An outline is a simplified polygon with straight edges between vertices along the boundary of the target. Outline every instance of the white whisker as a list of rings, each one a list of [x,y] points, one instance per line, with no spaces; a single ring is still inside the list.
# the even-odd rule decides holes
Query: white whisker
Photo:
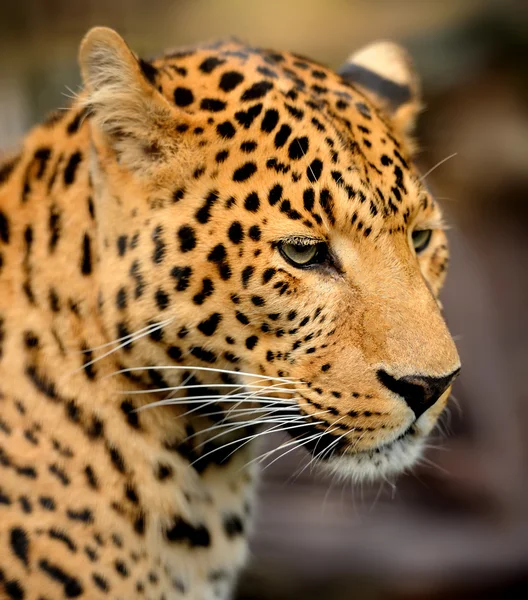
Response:
[[[431,168],[423,175],[420,178],[421,181],[424,181],[426,178],[428,176],[440,166],[458,154],[457,152],[454,153],[446,157],[437,163]]]
[[[98,357],[84,364],[80,367],[72,372],[71,375],[81,371],[107,357],[122,348],[136,341],[149,334],[151,330],[147,331],[142,330],[145,331],[139,335],[135,334],[131,334],[135,336],[120,344],[109,351]],[[105,376],[104,379],[109,376]]]
[[[135,410],[139,412],[145,410],[165,406],[176,405],[199,404],[204,407],[203,400],[211,400],[211,403],[218,402],[228,402],[233,401],[255,405],[257,403],[254,399],[244,397],[239,400],[239,396],[215,395],[206,395],[187,398],[174,398],[162,400],[145,405],[138,408]],[[285,401],[272,397],[259,397],[258,404],[274,404],[279,401],[292,406],[296,406],[294,402],[289,400]]]
[[[275,425],[269,429],[243,438],[226,443],[219,447],[212,450],[201,456],[192,463],[191,462],[191,466],[200,460],[213,453],[232,445],[236,444],[240,444],[240,442],[245,442],[238,446],[229,456],[237,451],[245,445],[250,442],[255,440],[263,435],[265,435],[281,429],[281,424]],[[283,428],[284,432],[293,429],[310,426],[320,423],[316,421],[316,422],[305,423],[291,426],[292,427]]]
[[[107,347],[111,346],[124,341],[133,339],[137,335],[148,331],[149,334],[169,324],[175,318],[170,318],[163,321],[154,323],[139,330],[135,332],[109,342],[80,351],[82,353],[87,353]]]
[[[256,377],[272,381],[278,381],[284,383],[305,383],[300,380],[294,380],[283,378],[268,376],[263,377],[263,375],[239,371],[230,370],[215,368],[198,366],[176,365],[165,365],[153,367],[155,366],[136,367],[119,370],[105,376],[105,378],[112,377],[116,375],[147,370],[171,370],[200,371],[229,374],[237,376],[245,376]]]

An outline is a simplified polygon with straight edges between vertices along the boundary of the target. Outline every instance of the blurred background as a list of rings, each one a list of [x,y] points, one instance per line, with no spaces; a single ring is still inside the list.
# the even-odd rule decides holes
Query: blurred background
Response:
[[[238,600],[325,600],[474,599],[528,597],[528,345],[528,1],[505,0],[220,0],[0,0],[0,152],[15,147],[20,137],[50,109],[68,105],[70,92],[79,86],[76,51],[82,35],[93,25],[114,26],[138,52],[148,57],[171,47],[235,34],[253,44],[296,51],[335,67],[353,50],[378,38],[391,38],[407,46],[423,79],[426,108],[417,127],[422,150],[417,158],[423,173],[453,153],[457,154],[427,176],[428,185],[443,205],[451,226],[452,264],[443,298],[450,327],[457,339],[464,367],[450,407],[421,465],[395,482],[358,486],[331,481],[307,468],[305,455],[293,452],[265,467],[262,478],[259,511],[251,542],[252,560],[239,586]],[[281,443],[282,438],[267,441],[269,449]]]

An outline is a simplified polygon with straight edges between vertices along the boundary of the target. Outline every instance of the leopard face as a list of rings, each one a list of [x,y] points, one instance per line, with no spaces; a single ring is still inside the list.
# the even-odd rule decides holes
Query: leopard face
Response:
[[[446,272],[448,253],[440,209],[424,185],[411,159],[412,145],[407,134],[418,107],[417,85],[405,57],[391,45],[380,44],[350,58],[340,75],[303,58],[251,49],[234,43],[169,55],[150,63],[137,60],[116,33],[99,28],[87,36],[80,54],[87,93],[80,99],[91,126],[91,175],[97,225],[97,252],[101,312],[110,338],[121,338],[154,323],[164,323],[147,342],[127,345],[122,357],[122,368],[167,365],[216,369],[250,388],[256,377],[267,386],[266,396],[287,399],[295,420],[286,429],[328,467],[357,477],[397,471],[412,464],[447,401],[450,385],[460,368],[458,355],[436,300]],[[159,370],[158,386],[179,386],[182,370]]]

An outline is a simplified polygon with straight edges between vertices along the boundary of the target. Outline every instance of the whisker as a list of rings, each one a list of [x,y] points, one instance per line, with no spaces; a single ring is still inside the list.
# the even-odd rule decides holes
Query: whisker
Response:
[[[229,442],[225,444],[206,453],[191,463],[191,466],[200,460],[213,453],[232,445],[236,444],[240,444],[240,442],[245,442],[238,446],[229,456],[230,456],[240,449],[245,445],[250,442],[255,440],[263,435],[271,433],[281,428],[281,424],[275,425],[269,429],[240,439]],[[319,424],[319,422],[309,422],[311,423],[306,423],[292,426],[287,428],[283,428],[284,431],[288,431],[292,429],[303,427],[311,426],[315,424]]]
[[[211,400],[211,403],[218,402],[225,402],[234,401],[242,403],[256,404],[255,400],[244,397],[240,399],[238,396],[232,396],[233,400],[230,400],[230,396],[224,395],[205,395],[201,396],[191,397],[191,399],[185,398],[162,400],[145,405],[137,408],[136,411],[140,412],[144,410],[166,406],[181,404],[185,405],[190,404],[199,404],[204,407],[203,400]],[[293,402],[289,400],[280,400],[276,398],[264,396],[266,397],[259,397],[259,404],[274,404],[278,402],[282,402],[286,405],[294,406]]]
[[[181,370],[190,371],[190,370],[229,374],[237,376],[245,375],[246,376],[263,378],[261,374],[257,374],[239,371],[199,366],[175,365],[166,365],[153,367],[155,366],[136,367],[118,370],[104,377],[107,378],[126,373],[148,370]],[[278,381],[284,383],[306,383],[300,380],[294,380],[283,378],[269,376],[264,378],[271,381]]]
[[[266,419],[247,421],[241,423],[234,427],[227,433],[231,433],[240,429],[250,426],[254,426],[269,423],[274,423],[287,424],[301,420],[306,418],[302,415],[297,416],[286,419]],[[218,424],[197,432],[192,435],[187,437],[186,440],[209,432],[221,428],[231,427],[233,423],[227,423],[223,424]],[[210,438],[209,438],[197,446],[197,449],[202,447],[216,439],[224,436],[226,432],[222,432]]]
[[[267,458],[267,457],[276,452],[295,443],[299,443],[300,440],[295,439],[282,444],[278,447],[270,450],[264,454],[257,457],[248,463],[246,464],[249,465],[253,463],[257,461],[261,462]],[[319,411],[313,414],[315,415],[328,414],[329,410]],[[321,424],[322,422],[317,421],[311,424]],[[317,436],[325,432],[319,432],[315,435]],[[288,429],[283,429],[284,432]]]
[[[139,335],[134,335],[134,337],[120,344],[114,348],[98,357],[84,364],[80,367],[72,372],[71,375],[81,371],[105,358],[120,349],[136,341],[149,334],[151,331],[145,331]],[[104,379],[109,376],[105,376]]]
[[[431,168],[423,175],[420,177],[420,181],[424,181],[426,178],[428,176],[440,166],[458,154],[457,152],[454,153],[446,157],[437,163]]]
[[[116,393],[127,395],[142,395],[154,393],[160,393],[170,391],[179,391],[203,388],[215,389],[226,388],[236,388],[240,389],[240,384],[218,384],[199,384],[188,386],[179,386],[148,389],[136,390],[120,390]],[[296,390],[284,389],[273,390],[282,393],[296,394]],[[249,384],[242,387],[251,388],[255,388],[264,390],[268,387]]]
[[[117,343],[132,339],[138,334],[148,331],[150,333],[156,331],[161,328],[173,321],[175,319],[172,317],[164,321],[153,323],[131,334],[126,335],[122,337],[109,342],[80,351],[82,353],[87,353],[107,347],[112,346]]]
[[[332,429],[334,430],[320,432],[316,435],[303,439],[298,447],[300,448],[302,447],[314,439],[318,439],[318,442],[325,434],[330,434],[336,429]],[[262,470],[267,468],[277,461],[296,449],[295,447],[283,453],[278,456],[265,466]],[[298,441],[300,440],[295,440]]]

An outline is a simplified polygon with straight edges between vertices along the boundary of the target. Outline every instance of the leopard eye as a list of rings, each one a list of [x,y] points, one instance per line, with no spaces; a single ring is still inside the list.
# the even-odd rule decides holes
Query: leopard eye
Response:
[[[430,242],[432,235],[432,230],[428,229],[418,230],[413,231],[412,236],[412,241],[415,252],[418,254],[424,251],[428,246]]]
[[[286,261],[298,268],[305,268],[313,265],[322,264],[327,257],[328,248],[324,242],[314,243],[301,243],[281,242],[278,246],[281,254]]]

